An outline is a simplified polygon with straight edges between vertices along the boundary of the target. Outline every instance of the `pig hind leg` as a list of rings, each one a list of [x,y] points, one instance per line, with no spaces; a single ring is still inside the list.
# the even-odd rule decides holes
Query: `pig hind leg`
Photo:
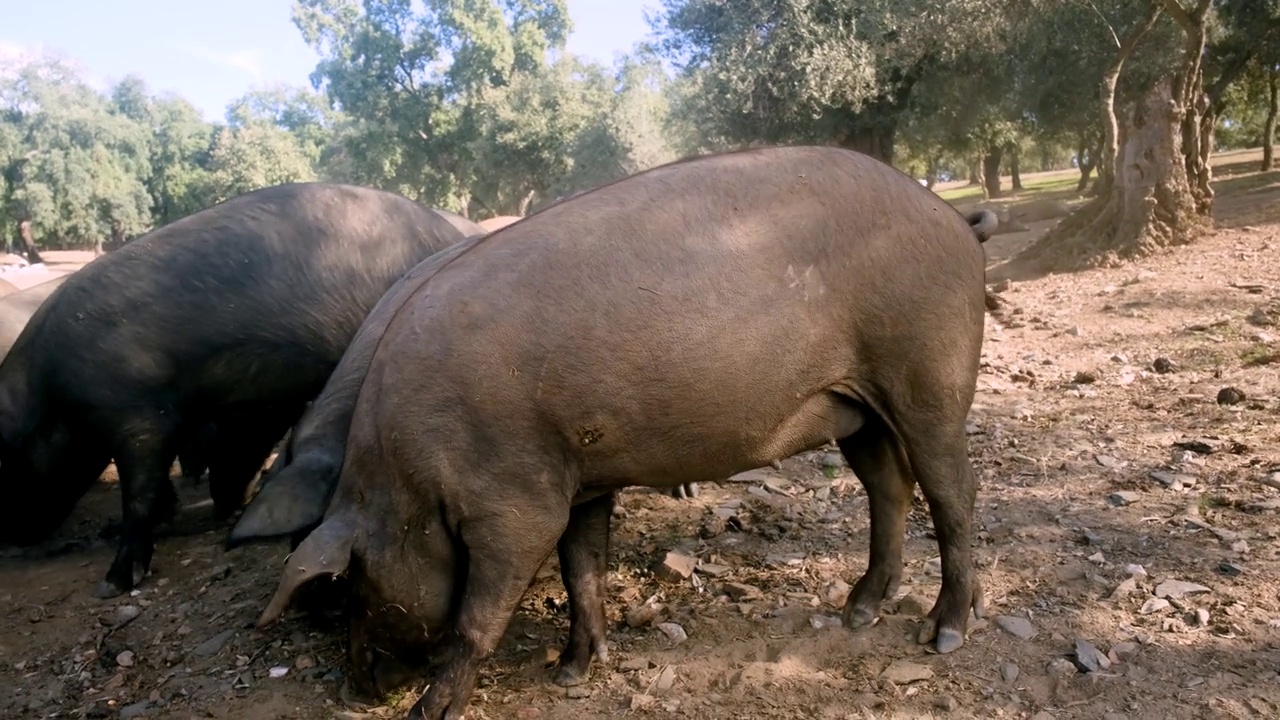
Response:
[[[222,422],[218,426],[213,446],[215,450],[209,462],[209,488],[217,519],[228,519],[243,505],[247,489],[264,465],[278,441],[282,438],[289,426],[289,417],[266,417],[261,420],[232,423]]]
[[[972,531],[971,527],[977,484],[969,458],[964,426],[965,412],[957,405],[940,412],[914,414],[909,422],[898,427],[911,468],[929,505],[941,557],[942,583],[938,598],[920,630],[918,640],[922,645],[933,641],[938,652],[947,654],[964,644],[970,609],[980,618],[984,614],[982,590],[975,573],[971,544]]]
[[[900,586],[906,520],[912,499],[914,480],[889,428],[878,418],[868,415],[867,424],[854,435],[837,441],[842,453],[866,490],[869,502],[871,536],[867,569],[854,585],[843,608],[843,621],[846,627],[855,628],[871,623],[880,613],[882,601],[892,596]]]
[[[465,588],[455,615],[452,632],[446,638],[439,673],[426,694],[417,702],[408,715],[409,720],[461,720],[474,690],[480,663],[493,653],[505,632],[520,600],[543,561],[547,558],[568,525],[570,510],[551,490],[533,482],[527,482],[528,492],[484,492],[482,483],[473,484],[474,498],[488,498],[481,504],[487,508],[510,508],[505,512],[487,512],[484,517],[460,519],[459,529],[466,554]],[[508,483],[502,490],[512,490],[515,483]]]
[[[566,687],[580,684],[587,680],[593,653],[602,663],[607,663],[607,626],[604,609],[611,515],[614,507],[614,494],[610,493],[572,508],[568,525],[558,544],[562,579],[568,593],[570,612],[569,641],[561,658],[554,683]]]
[[[153,554],[155,525],[166,515],[175,499],[169,475],[176,453],[174,446],[172,430],[164,421],[149,419],[128,420],[122,424],[127,430],[119,439],[114,455],[118,471],[122,502],[121,535],[117,542],[117,553],[104,579],[93,594],[103,599],[117,596],[134,588],[149,571]]]

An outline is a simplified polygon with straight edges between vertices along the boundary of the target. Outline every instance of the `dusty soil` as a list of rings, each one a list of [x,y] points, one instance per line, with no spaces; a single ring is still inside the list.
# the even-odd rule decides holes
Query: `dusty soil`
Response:
[[[930,607],[938,589],[937,552],[926,507],[918,500],[910,519],[904,594],[875,626],[855,633],[834,625],[845,590],[865,568],[868,528],[867,500],[855,477],[822,451],[801,456],[682,501],[651,492],[624,493],[615,525],[610,604],[612,658],[574,698],[552,685],[546,665],[566,638],[568,608],[554,565],[547,566],[528,593],[497,657],[487,664],[471,709],[472,718],[607,718],[624,712],[638,717],[836,719],[874,717],[1117,718],[1275,717],[1280,713],[1279,491],[1260,482],[1280,461],[1280,342],[1280,175],[1237,174],[1222,181],[1218,233],[1195,244],[1124,268],[1054,276],[1001,288],[1007,313],[989,320],[979,392],[971,418],[971,455],[981,477],[974,541],[990,609],[961,650],[940,657],[913,642],[920,614]],[[422,686],[371,709],[348,705],[342,691],[342,628],[334,622],[293,613],[265,632],[251,627],[276,586],[284,546],[220,549],[227,527],[213,522],[205,488],[176,480],[186,506],[156,552],[153,574],[133,596],[102,603],[89,595],[111,559],[111,541],[100,536],[120,510],[110,475],[89,493],[57,538],[32,551],[5,550],[0,563],[0,688],[0,717],[263,718],[400,717]],[[664,580],[652,572],[672,550],[700,558],[703,565],[690,579]],[[1087,674],[1073,664],[1079,639],[1101,651]],[[1244,400],[1224,406],[1216,398],[1226,386],[1242,390]]]

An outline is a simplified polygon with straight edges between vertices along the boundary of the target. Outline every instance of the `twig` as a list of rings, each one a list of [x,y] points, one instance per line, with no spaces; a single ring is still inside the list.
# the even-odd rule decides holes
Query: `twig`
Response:
[[[642,286],[638,286],[639,289],[661,296],[662,294],[661,292]]]

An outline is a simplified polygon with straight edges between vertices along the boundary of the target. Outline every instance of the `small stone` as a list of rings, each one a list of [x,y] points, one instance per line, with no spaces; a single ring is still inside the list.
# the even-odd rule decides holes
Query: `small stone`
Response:
[[[1136,654],[1139,647],[1137,643],[1133,642],[1119,642],[1112,645],[1109,654],[1117,661],[1123,660]]]
[[[636,657],[624,661],[619,664],[619,669],[624,672],[630,672],[646,670],[652,667],[651,662],[647,657]]]
[[[1138,564],[1127,564],[1124,569],[1125,574],[1135,578],[1147,577],[1147,573],[1142,565]]]
[[[682,626],[676,623],[670,622],[656,624],[656,627],[671,639],[674,644],[680,644],[688,639],[688,635]]]
[[[663,606],[656,604],[645,604],[632,609],[628,611],[625,618],[628,625],[632,628],[638,628],[646,626],[654,622],[663,613]]]
[[[947,695],[938,696],[934,701],[934,706],[944,711],[950,712],[955,710],[959,707],[959,703],[953,696]]]
[[[1245,318],[1250,324],[1261,327],[1268,327],[1274,325],[1275,322],[1266,311],[1261,308],[1256,308]]]
[[[274,678],[280,678],[285,677],[288,673],[290,669],[286,666],[275,666],[268,669],[269,677]]]
[[[1074,649],[1074,657],[1077,667],[1084,672],[1097,672],[1109,668],[1111,664],[1109,659],[1091,643],[1083,639],[1076,639]]]
[[[1110,595],[1110,599],[1117,600],[1127,596],[1137,591],[1137,584],[1135,578],[1129,577],[1124,580],[1114,589]]]
[[[1156,587],[1155,594],[1157,598],[1162,598],[1179,599],[1187,595],[1210,592],[1210,588],[1194,583],[1171,579],[1162,582]]]
[[[120,627],[134,620],[140,616],[142,612],[141,608],[135,605],[124,605],[116,608],[115,619],[115,626]]]
[[[889,666],[881,673],[880,677],[888,680],[896,685],[901,685],[932,678],[934,674],[930,667],[898,659],[891,662]]]
[[[316,661],[311,655],[301,655],[296,658],[294,666],[299,670],[305,670],[313,668],[316,666]]]
[[[204,658],[215,656],[220,652],[235,632],[232,628],[220,632],[194,648],[192,653],[198,656]]]
[[[1075,325],[1066,330],[1067,334],[1078,337],[1082,334],[1082,330],[1079,325]]]
[[[635,711],[644,710],[653,707],[656,703],[656,698],[647,694],[633,694],[630,700],[630,710]]]
[[[998,616],[993,620],[999,628],[1015,636],[1025,640],[1030,640],[1038,633],[1030,621],[1025,618],[1010,616]]]
[[[1208,627],[1210,619],[1210,614],[1208,610],[1203,608],[1200,608],[1195,611],[1197,625],[1201,627]]]
[[[1084,540],[1087,545],[1096,546],[1102,545],[1105,543],[1105,539],[1099,534],[1091,530],[1086,530],[1084,533]]]
[[[671,582],[678,582],[682,580],[686,580],[693,574],[698,563],[698,559],[675,551],[667,553],[663,561],[655,571],[655,575],[661,579]]]
[[[714,578],[722,577],[732,571],[731,567],[724,565],[703,563],[696,566],[696,572]]]
[[[916,617],[922,617],[928,613],[929,606],[926,600],[915,594],[908,594],[898,601],[896,607],[896,611],[898,614]]]
[[[1250,547],[1246,540],[1237,540],[1231,544],[1231,550],[1236,553],[1245,554],[1249,553]]]
[[[1004,682],[1011,684],[1015,682],[1019,676],[1020,672],[1018,665],[1011,661],[1005,661],[1000,664],[1000,674]]]
[[[139,718],[144,717],[150,708],[152,703],[149,701],[142,701],[121,708],[118,715],[121,720],[130,720],[134,718]]]
[[[847,463],[844,457],[841,453],[833,452],[823,454],[821,459],[821,463],[824,467],[831,468],[839,468],[846,467]]]
[[[660,692],[667,692],[674,686],[676,678],[675,668],[669,665],[664,667],[658,676],[655,685],[655,689]]]
[[[816,630],[821,630],[838,627],[842,626],[842,619],[839,617],[819,614],[815,614],[810,617],[810,625]]]
[[[571,686],[566,689],[566,697],[570,699],[584,699],[589,698],[592,694],[591,685],[582,685]]]
[[[125,650],[116,655],[116,662],[119,667],[132,667],[135,663],[135,654],[129,650]]]
[[[1172,361],[1165,357],[1157,357],[1152,364],[1152,369],[1159,374],[1167,374],[1176,372],[1178,366]]]
[[[1108,468],[1113,468],[1121,466],[1123,464],[1121,461],[1114,457],[1106,455],[1098,455],[1094,458],[1098,465]]]
[[[1236,405],[1245,401],[1246,397],[1245,393],[1240,389],[1233,387],[1224,387],[1217,394],[1216,400],[1219,405]]]
[[[1132,491],[1118,491],[1110,494],[1108,497],[1109,502],[1114,506],[1121,507],[1133,504],[1140,500],[1140,495]]]
[[[1097,552],[1087,558],[1091,562],[1101,565],[1101,564],[1105,563],[1105,555],[1101,552]]]
[[[1064,678],[1073,676],[1077,674],[1078,670],[1076,666],[1072,661],[1061,657],[1050,660],[1046,667],[1046,671],[1051,677],[1060,678]]]
[[[1219,571],[1226,575],[1233,577],[1237,577],[1243,574],[1245,571],[1244,567],[1236,563],[1228,562],[1222,562],[1219,566]]]
[[[1144,603],[1139,612],[1143,615],[1148,615],[1160,612],[1170,607],[1169,601],[1162,598],[1150,598]]]
[[[839,577],[831,582],[822,593],[823,600],[829,605],[833,607],[839,608],[843,606],[850,592],[851,588],[849,584]]]
[[[763,597],[763,592],[758,588],[754,586],[742,583],[729,582],[722,585],[722,591],[730,597],[735,602],[744,602],[759,599]]]

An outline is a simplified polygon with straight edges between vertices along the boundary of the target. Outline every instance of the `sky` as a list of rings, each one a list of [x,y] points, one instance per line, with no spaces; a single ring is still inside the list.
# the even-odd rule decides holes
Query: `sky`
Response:
[[[131,73],[143,77],[153,92],[173,91],[195,104],[209,121],[223,118],[227,103],[253,88],[276,84],[307,85],[318,58],[303,42],[290,17],[292,0],[83,0],[0,0],[0,62],[41,52],[52,52],[76,61],[93,84],[103,88]],[[659,0],[567,0],[575,28],[567,44],[570,51],[611,65],[615,52],[628,50],[648,33],[643,11],[659,7]]]

